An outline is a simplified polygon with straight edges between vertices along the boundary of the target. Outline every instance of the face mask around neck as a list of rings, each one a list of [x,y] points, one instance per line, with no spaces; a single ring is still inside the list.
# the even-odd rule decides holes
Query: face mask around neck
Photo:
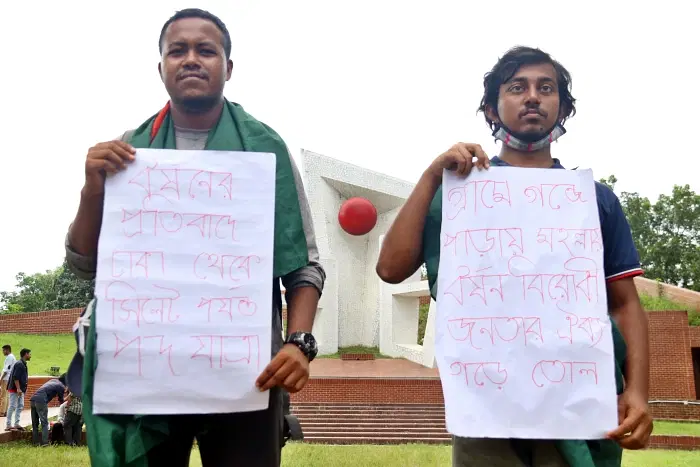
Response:
[[[517,138],[507,131],[504,126],[498,125],[492,134],[496,139],[501,141],[509,147],[520,151],[529,152],[536,151],[549,146],[567,132],[561,124],[557,124],[549,133],[548,135],[539,140],[532,142],[527,142]]]

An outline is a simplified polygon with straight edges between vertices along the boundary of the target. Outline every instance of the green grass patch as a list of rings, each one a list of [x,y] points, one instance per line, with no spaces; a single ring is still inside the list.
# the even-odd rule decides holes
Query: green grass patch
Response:
[[[61,373],[66,372],[76,350],[76,346],[75,339],[73,334],[63,334],[45,335],[4,333],[0,335],[0,345],[11,344],[13,353],[19,360],[21,348],[26,348],[31,349],[32,358],[28,365],[29,372],[30,376],[49,375],[49,369],[53,366],[58,366]]]
[[[356,353],[363,354],[369,354],[374,355],[375,358],[393,358],[380,353],[378,347],[356,346],[349,346],[345,347],[339,348],[337,352],[333,354],[319,355],[318,358],[322,358],[339,359],[342,354]]]
[[[700,326],[700,312],[691,308],[691,307],[678,303],[664,297],[654,297],[643,294],[639,296],[643,307],[647,311],[676,311],[685,310],[688,314],[689,325],[694,326]]]
[[[700,437],[700,422],[677,422],[660,420],[658,421],[654,421],[654,427],[653,434],[658,435],[662,435],[693,436]]]
[[[443,445],[424,445],[416,444],[381,446],[367,445],[333,446],[296,443],[290,443],[282,450],[282,467],[357,467],[449,467],[451,463],[451,447]],[[14,442],[0,445],[0,457],[3,465],[8,465],[27,467],[81,467],[90,465],[88,453],[86,447],[70,448],[64,446],[41,448],[36,448],[25,442]],[[634,451],[624,452],[622,467],[659,467],[663,466],[688,467],[700,465],[700,452],[653,450],[649,451]],[[201,467],[201,461],[195,447],[190,460],[190,467]]]

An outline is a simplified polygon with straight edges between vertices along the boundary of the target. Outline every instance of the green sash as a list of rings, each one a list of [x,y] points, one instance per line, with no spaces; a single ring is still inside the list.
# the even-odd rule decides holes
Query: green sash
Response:
[[[226,101],[218,124],[210,131],[206,146],[207,150],[260,152],[276,154],[276,179],[273,276],[279,278],[308,264],[308,250],[289,152],[284,142],[276,132],[244,111],[240,105]],[[169,431],[169,417],[153,415],[96,415],[92,414],[94,375],[98,364],[96,354],[96,314],[92,312],[83,369],[83,403],[89,451],[92,465],[103,467],[148,467],[147,452],[167,438]],[[130,143],[136,148],[176,149],[173,122],[167,105],[162,111],[150,118],[134,131]],[[126,387],[130,382],[124,381]]]
[[[617,443],[611,440],[604,439],[600,440],[556,440],[556,445],[559,451],[571,467],[620,467],[622,457],[622,449]],[[425,222],[423,237],[423,253],[427,271],[431,296],[435,300],[437,296],[437,283],[440,254],[440,242],[442,215],[442,187],[440,187],[431,203],[428,215]],[[626,352],[626,344],[623,337],[615,324],[611,319],[615,358],[615,373],[617,394],[621,394],[623,390],[623,371],[625,366]]]

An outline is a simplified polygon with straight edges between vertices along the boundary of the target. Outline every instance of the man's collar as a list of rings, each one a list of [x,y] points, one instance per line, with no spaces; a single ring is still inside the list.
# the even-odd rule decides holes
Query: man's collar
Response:
[[[493,166],[502,166],[511,167],[511,165],[504,161],[499,157],[497,156],[493,156],[490,161]],[[558,158],[552,158],[553,162],[552,166],[549,167],[551,168],[560,169],[564,169],[560,162]]]

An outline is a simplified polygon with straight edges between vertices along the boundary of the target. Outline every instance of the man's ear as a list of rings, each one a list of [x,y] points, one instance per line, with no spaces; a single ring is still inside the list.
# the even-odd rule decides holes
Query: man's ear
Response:
[[[232,69],[233,65],[232,60],[229,59],[227,62],[226,81],[230,80],[230,79],[232,75]]]
[[[164,81],[162,73],[161,61],[160,63],[159,61],[158,66],[158,72],[162,82],[163,81]]]
[[[501,124],[501,122],[496,111],[489,105],[485,105],[485,114],[488,119],[494,124]]]

